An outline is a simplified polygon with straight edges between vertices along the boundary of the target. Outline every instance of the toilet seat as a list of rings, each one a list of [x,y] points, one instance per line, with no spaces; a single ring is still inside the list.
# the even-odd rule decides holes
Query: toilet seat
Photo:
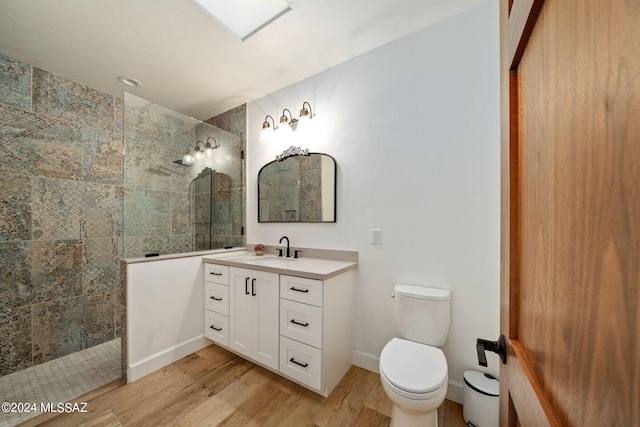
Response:
[[[383,348],[380,358],[380,372],[391,388],[400,395],[410,399],[419,400],[428,399],[435,394],[439,393],[440,389],[447,386],[448,370],[446,359],[442,351],[435,347],[398,338],[394,338]]]

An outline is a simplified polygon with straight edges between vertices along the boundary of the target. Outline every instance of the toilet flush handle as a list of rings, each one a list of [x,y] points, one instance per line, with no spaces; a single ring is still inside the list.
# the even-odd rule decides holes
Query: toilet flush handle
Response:
[[[486,367],[487,365],[487,361],[485,351],[491,351],[498,354],[503,364],[506,364],[506,344],[504,335],[500,335],[499,339],[496,341],[491,341],[478,338],[476,343],[476,347],[479,365]]]

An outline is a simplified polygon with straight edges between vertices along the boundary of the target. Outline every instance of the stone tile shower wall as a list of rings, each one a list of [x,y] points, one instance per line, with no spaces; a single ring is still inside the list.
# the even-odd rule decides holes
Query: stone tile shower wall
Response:
[[[219,180],[218,191],[213,193],[213,200],[214,209],[228,209],[229,220],[221,221],[225,216],[221,214],[214,216],[214,232],[212,238],[212,244],[221,247],[231,246],[243,248],[246,244],[245,220],[246,208],[246,162],[244,154],[246,150],[246,103],[209,119],[205,122],[239,137],[232,149],[232,158],[235,159],[233,168],[225,172],[225,176],[216,176]]]
[[[125,147],[124,174],[124,257],[141,257],[147,254],[169,254],[244,245],[244,237],[241,233],[242,221],[243,197],[241,189],[242,172],[241,163],[241,142],[240,137],[208,124],[199,122],[125,93],[124,122]],[[214,138],[220,146],[213,151],[213,157],[188,167],[175,164],[174,160],[181,159],[188,145],[193,147],[197,141],[207,142],[210,136]],[[207,170],[214,170],[213,187],[208,174],[206,180],[197,177]],[[204,190],[209,192],[208,197],[204,197]]]
[[[0,338],[0,376],[119,337],[122,307],[119,260],[122,246],[119,242],[122,213],[123,104],[121,100],[22,62],[0,55]]]

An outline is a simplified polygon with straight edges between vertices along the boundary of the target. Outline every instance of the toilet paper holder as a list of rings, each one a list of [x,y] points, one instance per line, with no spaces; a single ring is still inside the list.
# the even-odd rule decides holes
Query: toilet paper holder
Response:
[[[477,338],[476,347],[479,365],[486,367],[487,365],[487,361],[485,351],[490,351],[498,354],[503,364],[506,364],[506,343],[504,335],[500,335],[499,339],[496,341],[491,341],[483,339]]]

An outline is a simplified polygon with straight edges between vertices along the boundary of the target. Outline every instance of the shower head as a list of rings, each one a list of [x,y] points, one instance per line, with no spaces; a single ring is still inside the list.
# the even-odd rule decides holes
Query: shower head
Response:
[[[173,161],[173,163],[186,167],[191,167],[195,165],[193,163],[189,164],[187,164],[183,163],[182,159],[179,160]]]

